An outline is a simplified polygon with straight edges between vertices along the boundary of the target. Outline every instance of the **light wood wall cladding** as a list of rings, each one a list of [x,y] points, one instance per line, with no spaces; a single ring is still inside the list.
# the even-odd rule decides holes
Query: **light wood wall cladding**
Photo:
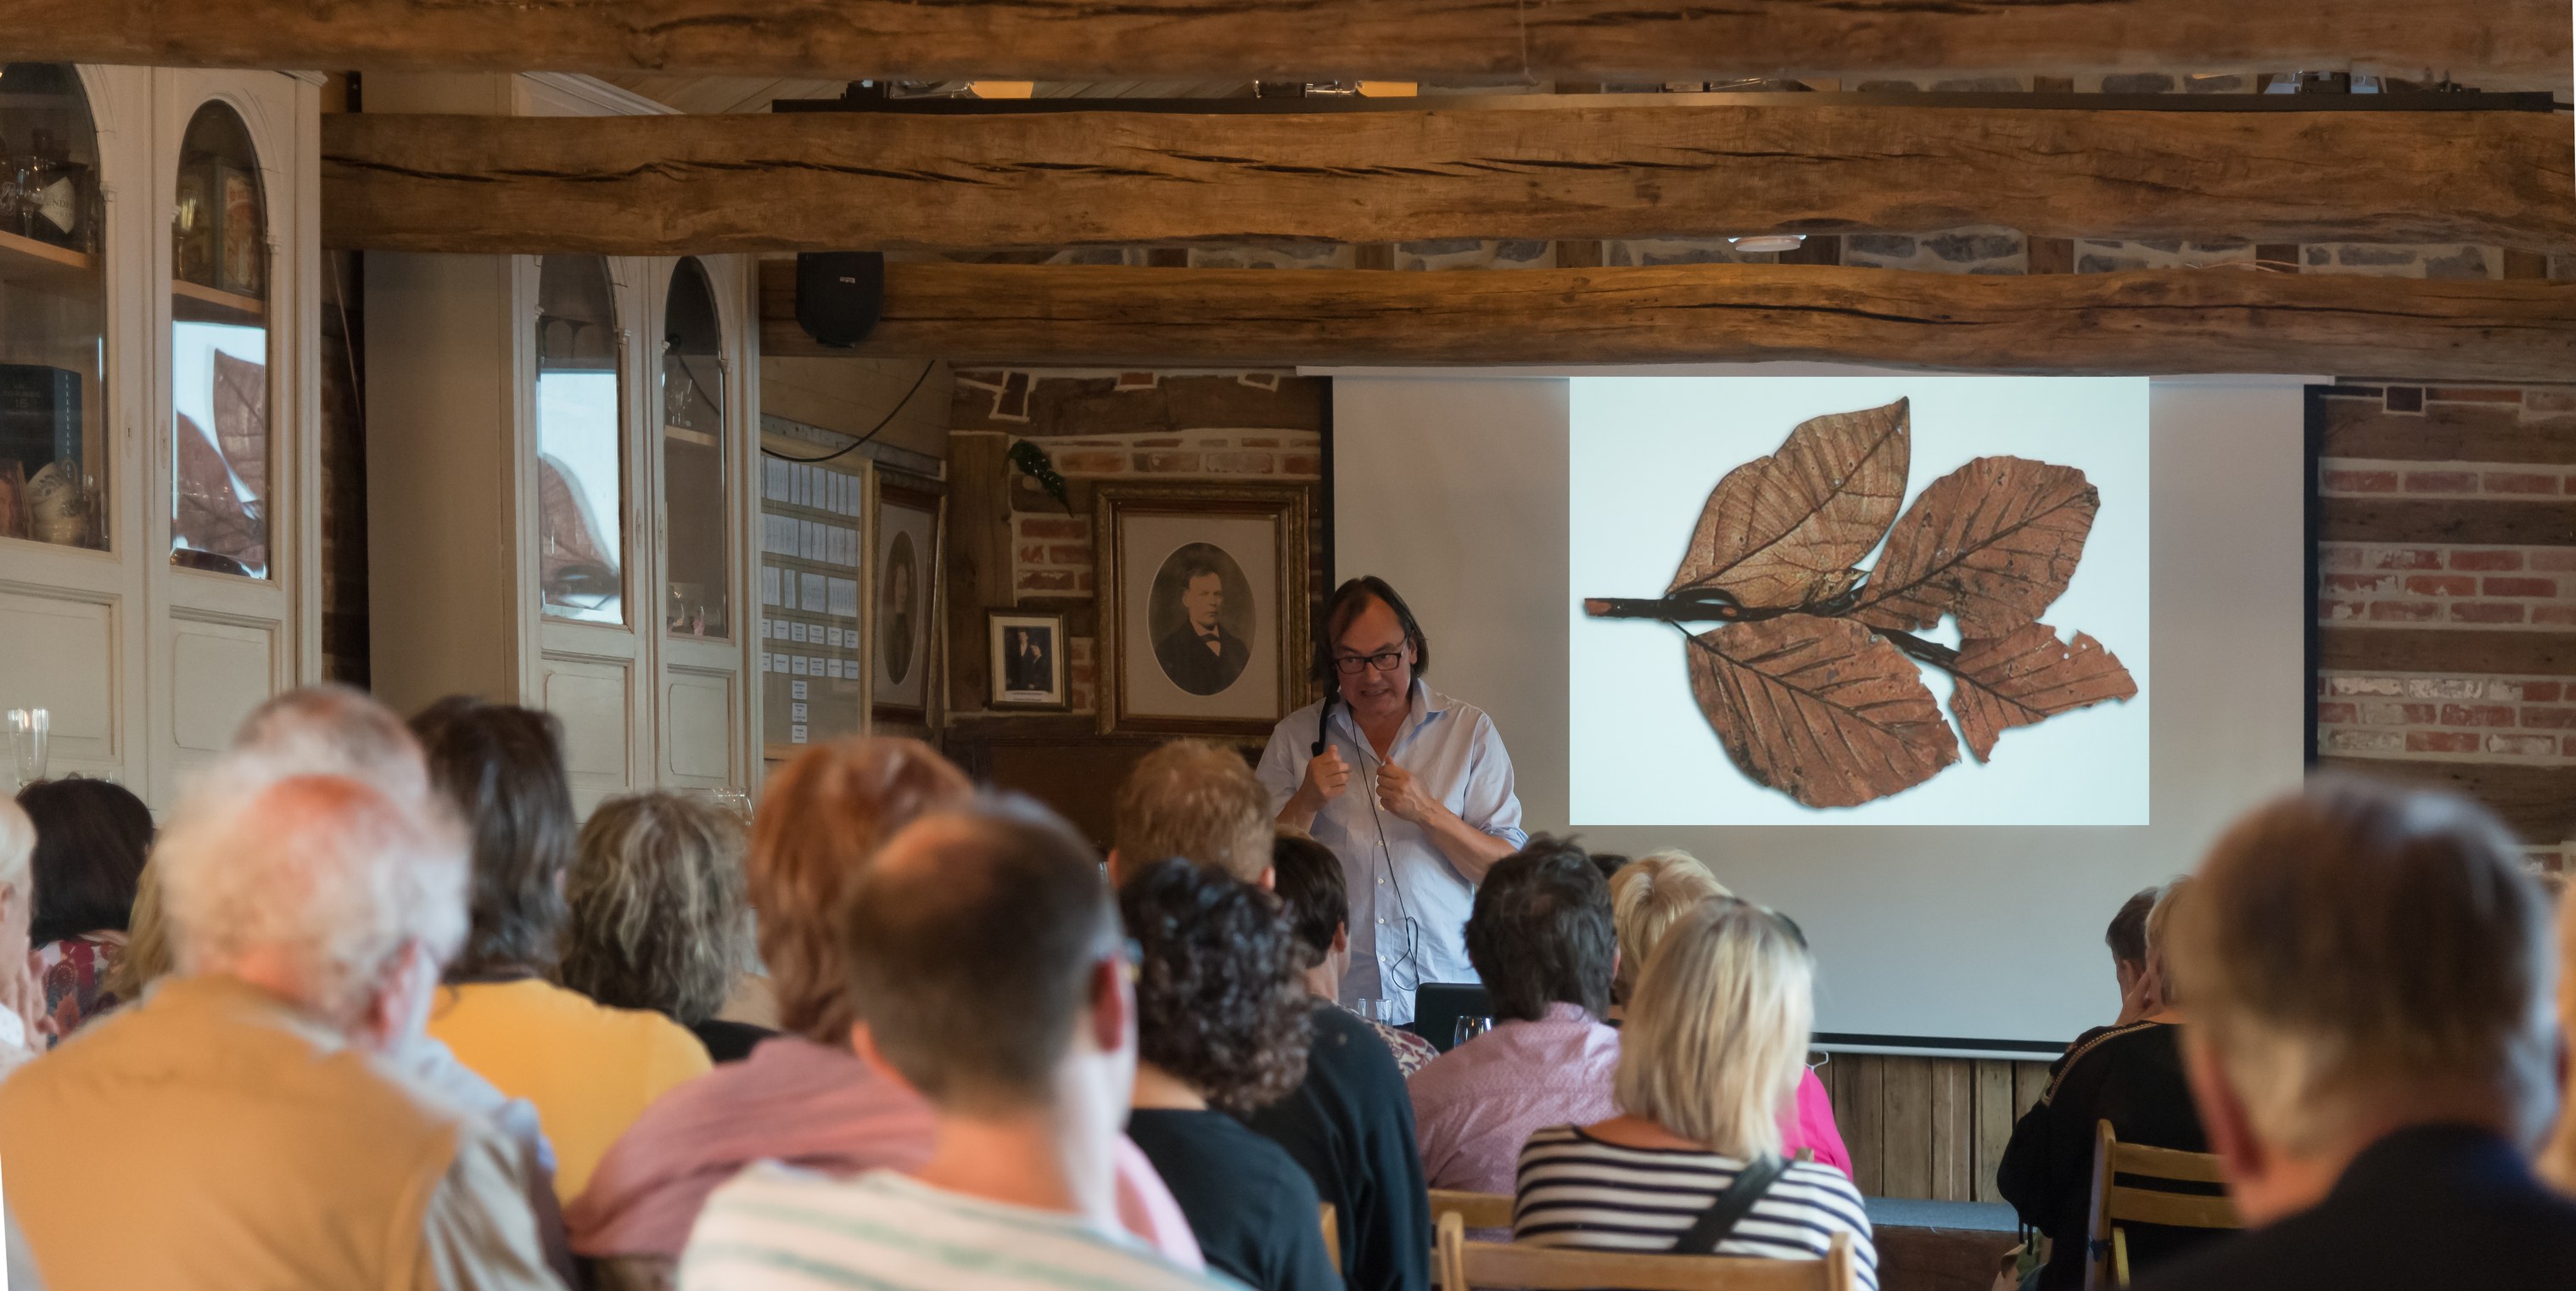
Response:
[[[2473,799],[2500,817],[2527,845],[2552,847],[2576,836],[2576,766],[2460,760],[2324,756],[2317,761],[2318,769],[2447,789]]]
[[[330,247],[421,252],[671,255],[721,252],[1301,240],[1359,243],[1441,238],[1642,238],[2007,226],[2043,237],[2479,243],[2543,249],[2576,248],[2576,185],[2563,118],[2531,112],[2179,112],[1864,106],[1588,105],[1285,114],[1045,113],[957,116],[883,112],[543,118],[335,114],[324,121],[324,240]]]
[[[1210,367],[1335,363],[1463,365],[1799,360],[1860,362],[1928,370],[2128,374],[2369,370],[2471,379],[2520,379],[2576,370],[2576,284],[2284,275],[2224,269],[2011,277],[1814,266],[1736,265],[1450,273],[1319,270],[1271,271],[889,263],[884,321],[856,350],[822,349],[794,323],[793,263],[762,264],[762,353],[905,355],[1050,366]]]
[[[1839,1053],[1815,1072],[1830,1094],[1838,1127],[1851,1154],[1856,1185],[1864,1195],[1967,1201],[2000,1201],[1994,1177],[2015,1121],[2047,1088],[2046,1063]]]
[[[1003,75],[1050,80],[1159,78],[1658,81],[1866,70],[2101,71],[2274,62],[2283,67],[2419,75],[2429,66],[2475,84],[2550,84],[2567,74],[2568,22],[2557,0],[2479,0],[2474,13],[2436,13],[2420,0],[2360,0],[2264,5],[2227,0],[1967,0],[1932,7],[1917,0],[1745,0],[1725,6],[1639,6],[1624,0],[1360,0],[1283,5],[1247,0],[992,0],[927,4],[912,0],[826,0],[790,6],[708,0],[630,0],[590,4],[437,3],[432,0],[348,0],[330,5],[229,0],[5,0],[0,17],[16,58],[132,64],[428,70],[537,70],[942,79]]]

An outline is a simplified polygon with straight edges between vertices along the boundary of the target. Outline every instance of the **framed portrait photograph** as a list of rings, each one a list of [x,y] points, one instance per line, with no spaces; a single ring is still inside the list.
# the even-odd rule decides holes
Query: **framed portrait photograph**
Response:
[[[1102,485],[1095,492],[1094,543],[1101,588],[1099,725],[1104,730],[1259,735],[1302,701],[1308,613],[1305,562],[1309,519],[1306,491],[1277,485]]]
[[[993,680],[989,706],[998,708],[1064,710],[1068,705],[1066,645],[1063,614],[988,610],[989,675]]]
[[[934,640],[941,572],[938,545],[943,499],[930,483],[880,468],[870,471],[876,498],[869,548],[868,591],[872,601],[868,629],[871,711],[875,720],[918,725],[929,721],[935,659]]]

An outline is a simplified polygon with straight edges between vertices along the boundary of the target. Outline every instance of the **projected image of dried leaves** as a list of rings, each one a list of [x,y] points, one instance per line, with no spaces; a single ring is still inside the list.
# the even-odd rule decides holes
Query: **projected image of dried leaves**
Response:
[[[1883,407],[1818,417],[1798,425],[1775,454],[1734,467],[1714,487],[1663,599],[1587,599],[1589,615],[1720,625],[1686,635],[1689,679],[1696,701],[1731,758],[1746,775],[1811,807],[1852,807],[1912,788],[1958,761],[1960,736],[1980,763],[1989,761],[2003,732],[2076,709],[2135,696],[2138,687],[2110,649],[2079,631],[2070,644],[2040,618],[2076,573],[2100,498],[2078,469],[2012,457],[1977,458],[1929,485],[1899,515],[1910,459],[1910,404],[1901,400]],[[1920,672],[1928,665],[1952,676],[1955,735]],[[1916,635],[1947,616],[1959,625],[1957,650]],[[1884,539],[1885,546],[1870,569],[1858,566]]]

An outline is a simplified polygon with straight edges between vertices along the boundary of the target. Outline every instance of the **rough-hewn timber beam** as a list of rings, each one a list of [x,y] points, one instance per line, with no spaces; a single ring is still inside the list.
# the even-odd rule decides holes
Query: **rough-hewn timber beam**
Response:
[[[169,65],[449,70],[499,69],[921,79],[1002,75],[1051,80],[1121,79],[1702,80],[1717,77],[1886,70],[2053,72],[2243,66],[2423,76],[2428,70],[2491,88],[2553,85],[2567,76],[2569,24],[2558,0],[2481,0],[2472,8],[2408,0],[2330,0],[2268,5],[2231,0],[1746,0],[1724,5],[1639,5],[1630,0],[1370,0],[816,0],[787,6],[746,0],[614,0],[604,3],[514,3],[480,0],[0,0],[0,22],[13,58]]]
[[[793,264],[777,260],[761,265],[762,351],[771,355],[937,356],[955,361],[1182,367],[1316,363],[1412,365],[1631,363],[1786,359],[1846,361],[1931,370],[2127,374],[2365,370],[2435,379],[2552,380],[2576,369],[2576,284],[2281,275],[2217,269],[2020,277],[1951,275],[1819,266],[1718,266],[1423,273],[1345,270],[1219,270],[889,263],[884,321],[857,350],[824,349],[794,323]]]
[[[322,175],[327,246],[411,251],[663,254],[844,248],[975,247],[1294,239],[1363,243],[1450,237],[1568,238],[1709,236],[1770,231],[1917,231],[1991,222],[2038,235],[2267,241],[2466,241],[2576,250],[2576,185],[2563,118],[2524,112],[2244,113],[1679,105],[1261,115],[1091,113],[964,116],[849,114],[510,118],[357,114],[325,117]]]

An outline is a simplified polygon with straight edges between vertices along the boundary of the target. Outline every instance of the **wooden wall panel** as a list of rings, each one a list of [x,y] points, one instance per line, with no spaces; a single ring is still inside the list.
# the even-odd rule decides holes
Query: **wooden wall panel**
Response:
[[[1831,1097],[1835,1117],[1853,1161],[1855,1183],[1864,1195],[1966,1201],[2001,1201],[1993,1180],[2015,1121],[2041,1095],[2047,1080],[2046,1063],[1838,1053],[1816,1073]]]

